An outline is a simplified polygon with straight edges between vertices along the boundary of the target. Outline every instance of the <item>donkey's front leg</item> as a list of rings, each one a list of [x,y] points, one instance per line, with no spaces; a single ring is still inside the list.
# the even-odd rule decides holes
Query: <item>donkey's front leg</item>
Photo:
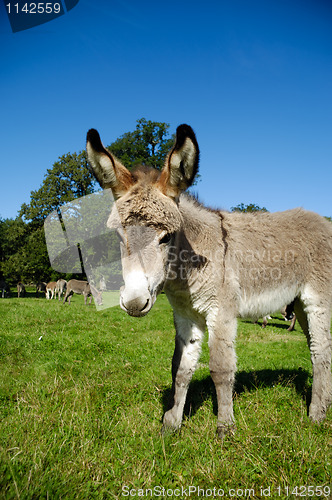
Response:
[[[209,328],[210,371],[212,379],[215,385],[218,407],[218,413],[217,432],[219,437],[223,438],[225,434],[234,434],[235,428],[233,409],[233,389],[235,377],[236,365],[236,357],[234,345],[237,327],[237,321],[236,317],[229,316],[226,312],[223,316],[220,312],[216,321],[214,321],[213,328]]]
[[[172,377],[173,381],[172,388],[172,394],[170,404],[170,409],[164,414],[163,423],[163,433],[168,429],[173,430],[178,430],[181,426],[184,408],[188,387],[198,361],[201,350],[201,346],[205,328],[204,321],[200,324],[195,323],[174,313],[174,321],[176,329],[175,348],[172,364]]]

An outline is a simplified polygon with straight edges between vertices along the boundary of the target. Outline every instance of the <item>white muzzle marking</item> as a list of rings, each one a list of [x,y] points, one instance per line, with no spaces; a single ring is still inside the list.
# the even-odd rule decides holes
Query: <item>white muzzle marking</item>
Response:
[[[132,271],[125,277],[125,285],[121,291],[120,300],[120,307],[130,315],[138,317],[147,314],[153,305],[153,301],[150,292],[147,279],[145,275],[142,271]]]

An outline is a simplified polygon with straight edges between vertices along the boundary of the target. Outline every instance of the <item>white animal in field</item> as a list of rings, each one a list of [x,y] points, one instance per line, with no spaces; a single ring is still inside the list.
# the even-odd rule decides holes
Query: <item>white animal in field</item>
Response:
[[[59,279],[56,284],[56,292],[58,295],[58,300],[60,301],[62,294],[65,293],[67,285],[67,281],[63,279]]]
[[[51,299],[56,298],[56,289],[57,283],[53,281],[48,283],[47,282],[46,289],[46,297],[47,299]]]

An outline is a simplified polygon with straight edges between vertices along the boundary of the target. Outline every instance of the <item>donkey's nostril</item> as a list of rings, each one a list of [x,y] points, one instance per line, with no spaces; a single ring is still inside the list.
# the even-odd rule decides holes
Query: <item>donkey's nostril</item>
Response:
[[[125,300],[127,299],[121,295],[120,300],[120,305],[122,309],[126,311],[129,315],[139,317],[137,316],[142,316],[148,313],[151,308],[152,301],[149,296],[147,299],[138,297],[134,299],[130,300]]]
[[[142,313],[148,306],[150,301],[150,299],[148,298],[145,304],[141,310]]]

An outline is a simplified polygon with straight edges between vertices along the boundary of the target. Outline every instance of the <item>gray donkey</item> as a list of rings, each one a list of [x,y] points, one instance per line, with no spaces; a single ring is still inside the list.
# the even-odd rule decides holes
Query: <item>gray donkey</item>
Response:
[[[176,334],[172,368],[172,406],[163,417],[163,429],[180,429],[188,386],[197,364],[206,326],[209,333],[210,371],[216,390],[218,405],[218,435],[235,430],[232,396],[236,367],[235,341],[238,317],[258,318],[281,308],[295,299],[294,307],[297,319],[306,336],[310,350],[313,369],[313,384],[309,416],[315,422],[323,421],[332,400],[331,354],[332,346],[330,332],[332,301],[332,224],[317,214],[298,209],[277,213],[242,214],[208,209],[183,192],[191,185],[198,170],[199,150],[194,131],[187,125],[180,125],[177,130],[176,141],[161,172],[140,167],[131,173],[103,146],[97,131],[92,128],[87,135],[87,153],[95,175],[102,188],[111,188],[115,199],[107,224],[111,228],[116,229],[120,237],[124,284],[120,296],[120,307],[132,316],[141,317],[150,311],[159,293],[164,290],[173,308]]]
[[[66,290],[63,302],[63,304],[68,301],[70,305],[71,301],[71,297],[74,293],[79,294],[84,296],[84,302],[87,306],[87,300],[90,295],[90,299],[89,304],[90,306],[92,301],[92,295],[98,305],[102,305],[102,293],[97,290],[94,286],[86,281],[71,279],[66,285]]]

